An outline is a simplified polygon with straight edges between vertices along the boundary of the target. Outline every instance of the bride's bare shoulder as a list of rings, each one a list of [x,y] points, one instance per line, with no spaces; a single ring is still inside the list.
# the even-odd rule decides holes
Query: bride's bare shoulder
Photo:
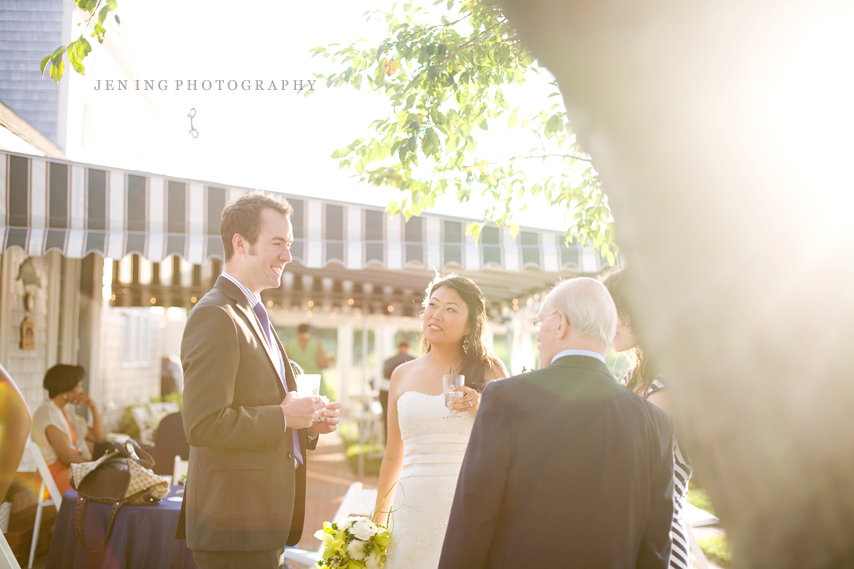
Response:
[[[419,376],[419,371],[423,366],[423,358],[416,358],[400,365],[392,372],[391,379],[390,393],[395,399],[407,390],[411,389],[411,385],[414,379]]]

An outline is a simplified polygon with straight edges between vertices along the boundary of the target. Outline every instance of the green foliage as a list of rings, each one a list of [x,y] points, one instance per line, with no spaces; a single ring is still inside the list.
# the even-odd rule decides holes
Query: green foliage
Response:
[[[378,445],[366,445],[364,450],[365,454],[364,463],[364,475],[378,475],[381,468],[383,447]],[[346,448],[345,454],[352,471],[358,473],[359,456],[362,452],[362,447],[357,444],[352,444]]]
[[[696,481],[692,479],[689,484],[689,491],[687,497],[687,502],[698,508],[708,512],[714,515],[713,507],[707,493]]]
[[[354,422],[348,421],[340,424],[338,431],[344,442],[345,448],[345,456],[353,472],[358,474],[359,455],[363,452],[365,453],[364,464],[364,473],[367,475],[378,475],[382,460],[383,447],[379,445],[365,445],[364,450],[359,443],[359,430],[358,425]]]
[[[117,428],[117,432],[126,434],[135,439],[139,439],[140,435],[139,429],[134,419],[131,410],[137,405],[128,405],[123,410]]]
[[[166,396],[154,396],[149,399],[153,403],[178,403],[179,410],[183,405],[183,394],[179,392],[168,393]]]
[[[461,203],[469,200],[474,191],[489,198],[493,205],[484,212],[484,222],[471,224],[466,231],[477,238],[487,219],[510,227],[515,235],[519,228],[512,221],[514,213],[525,209],[532,196],[568,210],[572,218],[566,237],[597,248],[612,263],[616,252],[610,211],[589,158],[578,145],[557,92],[551,94],[536,112],[512,107],[503,93],[506,87],[520,85],[540,69],[533,56],[522,47],[496,2],[447,0],[440,17],[413,3],[402,4],[403,15],[379,10],[370,15],[386,22],[389,36],[376,47],[361,41],[333,50],[316,46],[311,52],[343,66],[338,73],[317,76],[330,87],[364,88],[387,97],[391,105],[390,115],[371,122],[371,134],[335,151],[331,156],[340,160],[340,168],[352,168],[361,181],[405,191],[410,195],[387,206],[390,214],[402,213],[408,218],[434,205],[438,196],[451,192]],[[493,128],[523,129],[531,133],[538,146],[520,156],[491,155],[477,149]]]
[[[49,75],[57,85],[64,75],[65,67],[63,56],[67,54],[69,62],[74,70],[81,75],[85,75],[85,69],[83,61],[93,48],[82,33],[78,38],[67,45],[60,46],[51,54],[44,57],[40,64],[40,72],[44,76],[45,68],[49,68]],[[93,32],[89,35],[100,43],[104,42],[106,31],[103,25],[109,13],[117,9],[118,0],[76,0],[77,7],[90,15],[84,25],[87,30],[94,20]],[[114,15],[116,23],[121,24],[118,15]]]
[[[727,539],[722,536],[716,536],[712,537],[697,539],[707,559],[724,568],[731,568],[733,559],[731,547]]]

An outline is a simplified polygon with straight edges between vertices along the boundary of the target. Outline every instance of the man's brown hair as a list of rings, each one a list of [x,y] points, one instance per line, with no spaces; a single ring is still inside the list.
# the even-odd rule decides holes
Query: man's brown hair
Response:
[[[250,244],[254,245],[257,241],[260,231],[260,223],[262,212],[266,209],[270,209],[279,213],[290,219],[293,213],[293,208],[285,198],[274,197],[269,194],[259,191],[252,191],[241,195],[227,204],[222,212],[220,225],[221,235],[226,262],[232,258],[234,251],[232,242],[235,234],[240,234]]]

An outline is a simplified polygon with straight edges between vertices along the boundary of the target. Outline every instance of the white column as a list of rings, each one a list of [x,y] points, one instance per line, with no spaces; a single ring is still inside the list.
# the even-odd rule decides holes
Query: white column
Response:
[[[62,256],[57,250],[51,250],[46,256],[49,266],[48,299],[47,349],[46,360],[46,369],[48,369],[57,363],[60,328],[60,314],[61,304],[60,299],[61,290],[60,290],[62,274]]]
[[[383,378],[384,362],[396,353],[395,349],[394,340],[395,334],[397,330],[397,326],[389,324],[380,327],[376,330],[375,345],[376,354],[375,363],[375,378],[379,380]]]
[[[339,325],[337,329],[337,361],[336,366],[339,378],[339,399],[346,408],[349,400],[349,394],[352,371],[353,337],[353,322],[346,322]]]

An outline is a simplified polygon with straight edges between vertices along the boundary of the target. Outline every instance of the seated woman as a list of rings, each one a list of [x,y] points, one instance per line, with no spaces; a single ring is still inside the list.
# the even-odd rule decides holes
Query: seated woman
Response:
[[[92,444],[105,442],[105,432],[101,415],[95,403],[83,390],[81,384],[86,371],[80,366],[58,364],[49,369],[45,375],[43,385],[48,392],[49,399],[40,405],[33,414],[32,431],[32,438],[39,446],[54,479],[61,493],[71,489],[68,477],[70,464],[92,460]],[[89,407],[93,418],[93,427],[88,427],[85,419],[70,410],[64,408],[69,404],[80,406],[85,405]]]

